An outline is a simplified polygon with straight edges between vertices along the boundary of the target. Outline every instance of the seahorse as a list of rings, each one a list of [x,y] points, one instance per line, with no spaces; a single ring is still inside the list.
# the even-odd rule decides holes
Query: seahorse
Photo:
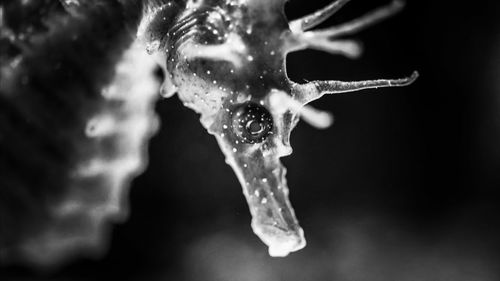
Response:
[[[160,95],[166,98],[177,95],[184,105],[199,113],[201,123],[216,139],[228,164],[232,167],[241,185],[252,215],[251,229],[269,248],[270,256],[285,256],[304,247],[306,240],[289,200],[285,168],[279,159],[291,154],[290,135],[300,118],[319,129],[329,127],[334,119],[329,113],[316,110],[307,104],[327,94],[344,93],[373,88],[407,86],[418,78],[417,72],[406,78],[347,82],[341,81],[313,81],[302,84],[289,80],[286,68],[286,54],[310,48],[351,57],[360,56],[361,48],[358,42],[343,38],[401,11],[405,2],[398,0],[350,22],[323,29],[314,29],[342,8],[350,0],[336,0],[322,9],[290,22],[283,13],[286,0],[102,0],[16,1],[0,5],[0,34],[2,53],[0,57],[0,146],[1,152],[0,201],[0,260],[24,260],[36,264],[52,264],[84,249],[101,249],[109,221],[124,220],[127,214],[126,194],[132,178],[145,169],[147,141],[159,127],[153,108]],[[161,85],[153,74],[158,66],[164,70],[164,80]]]

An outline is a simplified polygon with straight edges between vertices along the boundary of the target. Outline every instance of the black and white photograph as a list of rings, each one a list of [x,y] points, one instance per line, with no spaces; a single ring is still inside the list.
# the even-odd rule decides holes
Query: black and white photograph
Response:
[[[0,0],[0,281],[496,281],[500,280],[500,1],[353,0]]]

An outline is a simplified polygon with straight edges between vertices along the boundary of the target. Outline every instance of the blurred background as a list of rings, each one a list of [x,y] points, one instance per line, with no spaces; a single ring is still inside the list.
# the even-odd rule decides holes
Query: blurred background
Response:
[[[19,266],[0,268],[0,280],[38,280],[207,281],[323,281],[327,280],[344,281],[426,281],[494,281],[500,279],[500,132],[500,2],[495,0],[471,2],[407,0],[407,8],[400,14],[353,37],[364,42],[365,53],[359,60],[352,60],[315,51],[304,51],[288,56],[289,77],[298,82],[320,79],[353,80],[403,77],[418,69],[421,76],[415,84],[404,88],[382,89],[325,97],[315,102],[313,106],[333,112],[336,120],[334,126],[326,130],[317,130],[301,122],[292,134],[293,155],[282,159],[287,168],[291,200],[308,242],[306,248],[285,258],[270,258],[266,247],[252,232],[248,208],[235,175],[227,165],[214,138],[206,133],[194,112],[182,106],[176,97],[158,102],[156,109],[161,118],[161,129],[149,144],[150,160],[148,169],[134,181],[130,196],[130,216],[127,222],[115,226],[107,254],[101,259],[78,259],[53,272],[42,272]],[[365,1],[359,0],[350,3],[323,26],[344,22],[390,2],[379,0]],[[287,15],[292,19],[313,11],[329,3],[325,0],[306,1],[294,0],[287,4]]]

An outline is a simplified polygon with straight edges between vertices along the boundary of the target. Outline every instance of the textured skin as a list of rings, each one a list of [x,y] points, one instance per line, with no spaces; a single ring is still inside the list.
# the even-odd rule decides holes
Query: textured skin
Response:
[[[285,178],[286,170],[278,159],[290,153],[289,135],[296,122],[296,114],[290,111],[280,112],[270,104],[271,93],[284,92],[290,95],[293,83],[286,77],[285,60],[285,41],[280,39],[290,32],[283,10],[283,1],[208,1],[193,11],[187,10],[179,16],[167,37],[167,48],[159,49],[160,54],[165,56],[167,70],[180,98],[185,105],[200,113],[202,123],[217,139],[229,165],[234,169],[241,183],[253,217],[252,226],[257,235],[270,247],[270,254],[282,256],[305,246],[304,236],[288,199],[288,189]],[[271,112],[275,124],[271,135],[263,142],[251,144],[241,140],[233,126],[234,115],[239,105],[248,100],[261,105]],[[206,56],[208,46],[218,46],[228,57]],[[203,56],[197,57],[197,49]]]
[[[301,85],[293,82],[287,77],[285,60],[288,53],[307,48],[312,48],[353,57],[358,56],[361,51],[360,45],[352,41],[335,38],[340,35],[351,34],[388,17],[401,9],[405,3],[397,0],[358,19],[340,26],[316,31],[308,31],[333,14],[349,0],[339,0],[314,14],[289,22],[284,13],[285,0],[208,0],[204,1],[188,1],[184,7],[178,3],[167,3],[155,12],[145,27],[139,30],[139,36],[147,42],[149,51],[159,56],[167,75],[162,90],[167,97],[176,92],[184,104],[200,114],[200,120],[209,133],[215,136],[226,159],[238,177],[251,212],[253,230],[269,248],[270,256],[284,256],[305,246],[305,239],[288,198],[289,192],[285,176],[286,171],[279,159],[292,153],[290,134],[297,123],[300,115],[317,127],[324,128],[331,124],[331,116],[302,106],[326,94],[347,92],[370,88],[404,86],[413,82],[419,76],[416,72],[409,78],[390,80],[385,79],[354,82],[330,81],[315,81]],[[274,123],[268,135],[257,142],[249,142],[241,137],[241,130],[247,126],[242,122],[258,122],[265,127],[268,121],[239,115],[241,106],[248,103],[260,106],[259,111],[269,113]],[[172,22],[172,11],[181,11]],[[171,26],[166,33],[162,27]]]

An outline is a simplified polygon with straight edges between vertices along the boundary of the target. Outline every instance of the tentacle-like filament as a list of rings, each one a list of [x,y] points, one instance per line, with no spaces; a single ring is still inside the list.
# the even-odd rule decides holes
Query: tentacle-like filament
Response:
[[[334,120],[333,116],[330,112],[319,110],[309,105],[305,105],[292,97],[286,93],[281,91],[274,91],[270,94],[269,101],[270,107],[274,109],[277,114],[282,114],[289,110],[294,112],[300,115],[302,119],[312,126],[319,129],[325,129],[331,126]]]
[[[344,24],[336,26],[322,30],[315,30],[314,32],[317,36],[326,37],[336,37],[353,34],[360,31],[381,21],[401,11],[404,6],[404,2],[400,0],[396,0],[387,6],[382,7],[360,17]]]
[[[323,36],[314,32],[307,32],[301,34],[293,35],[292,44],[288,44],[290,47],[288,51],[291,52],[307,49],[313,49],[322,51],[327,52],[331,54],[338,55],[342,55],[353,59],[357,58],[361,55],[362,51],[362,45],[358,41],[352,40],[333,40],[325,36]]]
[[[352,34],[377,23],[399,12],[404,6],[403,0],[395,0],[387,6],[382,7],[363,16],[341,25],[319,30],[307,31],[324,21],[346,4],[349,0],[338,0],[321,10],[297,20],[291,22],[290,27],[292,31],[287,39],[288,51],[291,52],[308,48],[320,50],[334,54],[340,54],[350,58],[356,58],[360,56],[362,51],[361,45],[357,42],[352,40],[340,40],[338,37]]]
[[[339,10],[347,3],[351,0],[337,0],[322,9],[315,12],[311,14],[290,22],[290,27],[292,31],[296,32],[300,32],[308,30],[320,24],[329,18]]]
[[[185,59],[190,60],[198,58],[231,62],[236,68],[241,68],[243,61],[243,55],[247,49],[238,35],[232,34],[227,39],[224,43],[216,45],[204,45],[196,43],[189,41],[185,42],[180,49],[181,54]]]
[[[367,89],[386,87],[400,87],[409,85],[415,81],[419,75],[415,70],[410,77],[398,79],[380,79],[376,80],[354,81],[350,82],[333,80],[325,81],[314,81],[304,84],[296,84],[293,88],[295,98],[305,104],[320,98],[326,94],[334,94],[352,92]]]

